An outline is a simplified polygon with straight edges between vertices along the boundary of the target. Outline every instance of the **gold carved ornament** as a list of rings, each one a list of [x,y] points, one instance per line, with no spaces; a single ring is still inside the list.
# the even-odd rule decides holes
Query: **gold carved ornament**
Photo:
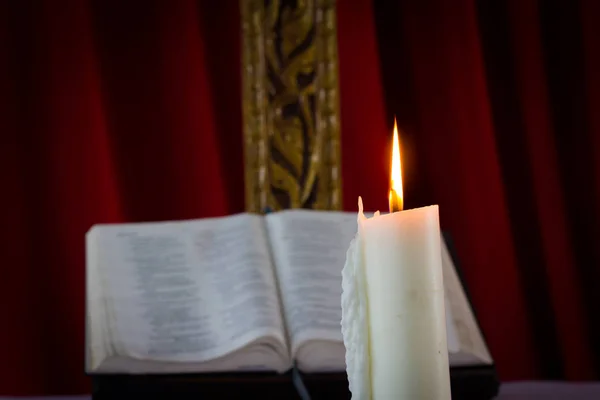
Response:
[[[339,100],[335,1],[315,0],[296,1],[274,0],[241,0],[242,30],[242,100],[244,130],[245,194],[247,211],[259,213],[289,208],[306,208],[336,210],[341,208],[340,143]]]

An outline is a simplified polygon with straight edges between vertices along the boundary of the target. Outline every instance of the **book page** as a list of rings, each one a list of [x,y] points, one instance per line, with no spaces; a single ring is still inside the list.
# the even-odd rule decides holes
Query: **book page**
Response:
[[[248,214],[241,214],[236,216],[192,221],[97,226],[98,250],[102,257],[99,268],[105,279],[104,295],[110,300],[109,321],[114,343],[115,353],[141,359],[160,361],[205,361],[224,355],[264,336],[275,338],[280,345],[280,352],[285,353],[284,330],[262,217]]]
[[[492,364],[492,359],[486,345],[482,334],[477,324],[475,316],[470,306],[468,299],[458,276],[454,263],[444,240],[442,240],[442,262],[446,301],[446,309],[447,317],[452,323],[447,323],[448,337],[448,346],[450,357],[451,365]]]
[[[323,363],[329,365],[345,365],[341,330],[341,274],[349,245],[357,231],[356,213],[303,210],[290,210],[267,215],[267,228],[270,239],[283,302],[288,331],[294,356],[299,360],[298,349],[302,354],[304,361],[329,356]],[[454,264],[442,239],[442,260],[445,291],[447,342],[451,365],[477,364],[492,362],[456,273]],[[308,349],[303,348],[306,342],[325,341],[342,343],[341,351],[331,344],[321,343]]]
[[[90,371],[96,368],[109,354],[110,345],[107,342],[111,334],[107,331],[104,299],[102,295],[102,283],[98,274],[97,263],[98,257],[95,237],[93,231],[86,234],[86,315],[85,338],[86,347],[85,360],[86,371]]]
[[[349,213],[301,210],[291,210],[267,215],[266,219],[283,300],[287,326],[293,353],[307,340],[327,340],[343,343],[341,331],[341,272],[345,262],[346,252],[357,230],[356,213]],[[343,364],[343,353],[341,359]]]

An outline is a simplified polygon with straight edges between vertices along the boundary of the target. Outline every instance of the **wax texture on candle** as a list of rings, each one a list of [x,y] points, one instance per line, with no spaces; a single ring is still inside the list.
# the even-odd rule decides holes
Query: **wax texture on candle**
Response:
[[[346,350],[346,370],[349,383],[349,388],[354,400],[371,400],[371,394],[369,366],[369,350],[366,287],[362,258],[362,246],[360,242],[360,224],[365,218],[362,208],[362,201],[359,197],[358,232],[352,241],[347,252],[346,261],[342,273],[342,318],[341,322],[343,339]]]

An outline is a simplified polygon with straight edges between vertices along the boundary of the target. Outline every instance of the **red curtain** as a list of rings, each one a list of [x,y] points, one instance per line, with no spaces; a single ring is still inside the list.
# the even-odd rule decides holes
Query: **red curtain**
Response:
[[[160,220],[220,215],[243,211],[243,173],[241,123],[239,14],[237,7],[226,7],[229,2],[157,1],[60,1],[0,2],[0,105],[2,208],[3,212],[2,275],[0,282],[0,394],[53,394],[90,392],[89,381],[83,376],[84,323],[84,234],[92,224],[103,222]]]
[[[573,379],[597,377],[599,326],[589,315],[598,315],[599,215],[595,206],[600,198],[599,118],[593,112],[600,102],[599,43],[594,23],[599,14],[596,3],[553,4],[542,10],[535,2],[488,5],[462,0],[450,6],[441,1],[384,3],[364,1],[338,3],[344,201],[346,210],[356,210],[356,197],[361,194],[369,208],[387,208],[388,146],[393,114],[397,115],[402,132],[407,207],[440,203],[443,228],[452,232],[474,302],[502,378],[565,377]],[[89,380],[83,375],[84,277],[84,233],[94,223],[207,217],[244,211],[240,76],[240,36],[238,3],[205,1],[149,1],[127,2],[99,0],[45,1],[0,2],[0,179],[2,183],[2,278],[0,282],[0,395],[89,393]]]
[[[600,336],[600,253],[600,222],[599,117],[594,107],[600,99],[599,72],[600,33],[595,22],[600,16],[598,2],[511,1],[503,2],[464,0],[449,2],[433,0],[424,2],[374,2],[389,122],[395,112],[404,131],[405,152],[409,158],[405,175],[407,204],[417,205],[439,202],[442,227],[452,232],[473,301],[502,379],[544,378],[549,379],[598,379],[600,347],[596,338]]]

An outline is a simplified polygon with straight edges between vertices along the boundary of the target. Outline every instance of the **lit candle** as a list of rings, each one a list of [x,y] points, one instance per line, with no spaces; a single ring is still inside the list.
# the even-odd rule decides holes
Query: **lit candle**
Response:
[[[402,211],[403,201],[401,167],[397,128],[395,123],[394,129],[391,186],[389,197],[390,213],[367,218],[362,215],[362,202],[359,197],[358,234],[350,247],[343,273],[342,318],[342,330],[346,347],[346,360],[348,376],[354,399],[436,399],[451,399],[446,331],[444,295],[442,272],[438,205]]]

